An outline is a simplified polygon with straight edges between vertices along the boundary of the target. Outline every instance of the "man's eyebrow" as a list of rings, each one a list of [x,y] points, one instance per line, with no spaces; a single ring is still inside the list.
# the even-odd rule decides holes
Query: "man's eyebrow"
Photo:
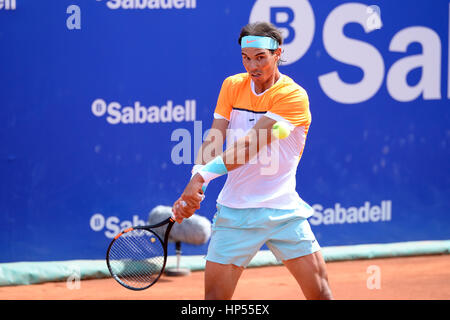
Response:
[[[267,54],[264,52],[260,52],[256,54],[254,55],[256,56],[263,55]],[[244,55],[247,56],[247,54],[243,52],[241,52],[243,56]]]

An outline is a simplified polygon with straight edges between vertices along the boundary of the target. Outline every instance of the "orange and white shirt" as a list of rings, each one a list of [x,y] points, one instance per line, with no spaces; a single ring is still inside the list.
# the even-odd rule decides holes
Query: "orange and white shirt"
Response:
[[[313,213],[296,192],[296,172],[305,144],[306,138],[311,121],[308,96],[305,90],[286,75],[282,75],[275,84],[265,91],[259,94],[255,93],[254,84],[247,72],[226,77],[221,89],[214,114],[214,118],[223,118],[229,121],[226,140],[227,146],[231,146],[239,138],[246,135],[261,117],[265,116],[278,121],[284,121],[288,123],[292,130],[290,135],[285,139],[273,141],[270,145],[259,151],[256,158],[228,173],[227,179],[218,197],[217,202],[222,205],[234,208],[264,208],[287,209],[305,209],[302,216],[308,217]]]

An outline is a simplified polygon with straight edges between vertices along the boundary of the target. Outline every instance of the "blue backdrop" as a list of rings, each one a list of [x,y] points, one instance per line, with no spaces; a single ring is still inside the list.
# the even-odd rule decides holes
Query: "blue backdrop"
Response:
[[[285,33],[284,63],[279,69],[308,90],[313,120],[297,175],[297,191],[317,211],[310,221],[321,246],[441,239],[450,239],[450,131],[449,4],[448,0],[346,1],[299,0],[217,1],[195,0],[5,0],[0,2],[0,199],[0,262],[81,259],[102,259],[111,236],[127,225],[145,222],[151,209],[160,204],[170,205],[178,198],[190,176],[191,166],[202,135],[211,125],[213,112],[222,81],[229,75],[244,71],[237,40],[241,27],[250,21],[269,20]],[[224,182],[223,177],[211,183],[199,214],[211,219],[215,210],[215,200]],[[204,254],[206,245],[184,245],[184,254]]]

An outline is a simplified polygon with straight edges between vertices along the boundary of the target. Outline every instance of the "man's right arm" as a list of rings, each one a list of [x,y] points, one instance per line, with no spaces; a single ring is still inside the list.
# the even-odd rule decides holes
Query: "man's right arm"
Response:
[[[229,121],[225,119],[222,118],[218,119],[214,119],[213,123],[204,142],[202,144],[195,161],[195,165],[204,165],[219,155],[223,153],[223,146],[226,136],[226,131],[228,127]],[[202,182],[198,182],[198,187],[190,188],[186,188],[181,196],[173,205],[172,210],[176,217],[177,222],[181,223],[183,219],[192,215],[200,206],[201,198],[197,191],[201,189],[202,185]],[[178,206],[181,201],[185,202],[189,206]],[[193,181],[191,180],[188,186],[190,186]]]

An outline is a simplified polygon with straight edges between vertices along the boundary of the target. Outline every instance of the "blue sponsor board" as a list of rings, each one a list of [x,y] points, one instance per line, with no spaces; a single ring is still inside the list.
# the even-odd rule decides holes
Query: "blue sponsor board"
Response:
[[[346,1],[268,0],[249,1],[163,0],[60,0],[56,1],[2,0],[0,4],[0,114],[3,124],[0,129],[0,220],[3,226],[0,236],[0,262],[81,259],[101,259],[112,236],[122,228],[146,221],[151,210],[158,205],[171,205],[181,193],[189,178],[193,160],[204,135],[211,125],[213,112],[222,81],[228,76],[243,71],[237,38],[241,27],[249,22],[264,20],[272,22],[285,33],[282,71],[308,90],[313,120],[297,175],[297,191],[317,212],[309,220],[321,246],[402,241],[450,239],[450,127],[449,4],[447,0],[424,1]],[[199,214],[211,218],[215,212],[215,200],[225,180],[221,177],[210,184]],[[196,246],[184,244],[183,254],[205,254],[208,244]]]

